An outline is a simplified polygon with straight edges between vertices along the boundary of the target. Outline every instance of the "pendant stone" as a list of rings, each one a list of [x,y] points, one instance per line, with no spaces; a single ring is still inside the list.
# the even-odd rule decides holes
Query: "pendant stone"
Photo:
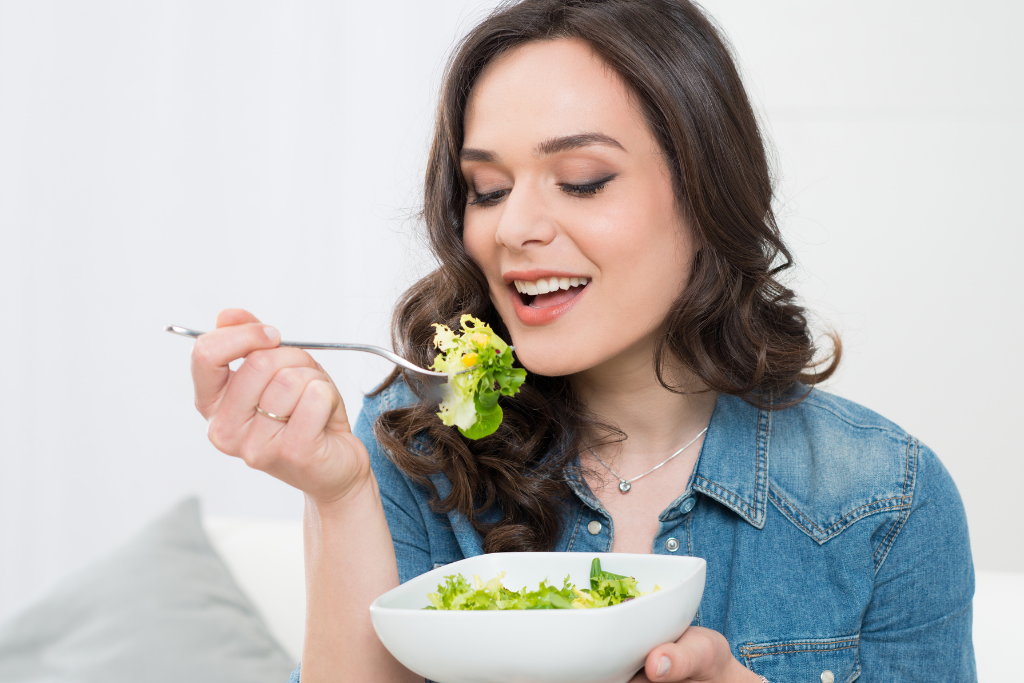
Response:
[[[630,490],[631,486],[630,482],[622,480],[618,486],[619,489],[622,494],[626,494]]]

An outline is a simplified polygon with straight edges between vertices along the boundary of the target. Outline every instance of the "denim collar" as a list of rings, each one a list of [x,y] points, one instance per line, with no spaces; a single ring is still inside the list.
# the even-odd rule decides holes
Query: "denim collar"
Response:
[[[685,490],[659,517],[662,522],[677,517],[680,504],[695,490],[723,504],[756,528],[761,529],[765,525],[768,482],[768,456],[770,411],[758,408],[735,396],[719,393],[698,459]],[[581,501],[589,507],[604,514],[608,514],[579,474],[579,459],[577,455],[575,466],[566,472],[567,483]]]
[[[768,484],[770,411],[758,408],[735,396],[719,394],[691,481],[692,488],[728,507],[753,526],[760,529],[765,525]]]

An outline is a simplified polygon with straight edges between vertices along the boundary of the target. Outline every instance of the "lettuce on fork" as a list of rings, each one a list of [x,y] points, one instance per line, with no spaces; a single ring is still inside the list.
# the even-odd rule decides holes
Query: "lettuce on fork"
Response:
[[[440,351],[430,368],[448,374],[448,382],[442,386],[442,398],[438,415],[444,425],[457,426],[463,435],[471,439],[480,439],[495,432],[502,421],[503,412],[497,401],[500,395],[512,396],[517,393],[526,376],[526,370],[512,367],[512,348],[496,335],[490,326],[467,314],[460,318],[462,333],[456,333],[441,323],[434,323],[435,331],[434,344]]]

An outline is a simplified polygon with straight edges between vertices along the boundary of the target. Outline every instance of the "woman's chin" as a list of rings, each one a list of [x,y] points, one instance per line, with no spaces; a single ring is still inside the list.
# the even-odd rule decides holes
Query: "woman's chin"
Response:
[[[520,364],[531,374],[554,377],[571,375],[586,369],[587,365],[576,358],[567,358],[567,354],[563,351],[548,354],[544,353],[531,354],[522,352],[517,348],[515,352],[516,357]]]

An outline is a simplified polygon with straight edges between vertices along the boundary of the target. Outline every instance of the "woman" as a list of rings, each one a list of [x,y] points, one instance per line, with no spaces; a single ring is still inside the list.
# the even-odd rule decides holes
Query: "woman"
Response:
[[[530,374],[519,396],[502,400],[506,419],[495,434],[474,443],[438,421],[430,387],[397,371],[366,401],[354,432],[333,382],[306,352],[277,347],[278,332],[244,311],[226,310],[193,351],[197,404],[216,447],[304,491],[308,604],[302,680],[416,681],[382,648],[371,628],[367,606],[376,596],[423,571],[481,552],[536,550],[686,553],[707,559],[707,588],[694,625],[677,641],[654,648],[634,681],[974,680],[970,627],[973,577],[964,512],[955,488],[934,454],[900,428],[857,405],[810,388],[835,371],[840,344],[818,361],[803,310],[778,278],[791,262],[772,215],[770,174],[756,121],[724,42],[702,12],[685,0],[530,0],[502,7],[467,35],[448,68],[426,180],[424,217],[440,267],[406,293],[394,316],[394,347],[421,366],[432,362],[433,322],[454,326],[463,312],[478,316],[515,345],[518,359]],[[240,357],[246,361],[232,374],[227,363]]]

